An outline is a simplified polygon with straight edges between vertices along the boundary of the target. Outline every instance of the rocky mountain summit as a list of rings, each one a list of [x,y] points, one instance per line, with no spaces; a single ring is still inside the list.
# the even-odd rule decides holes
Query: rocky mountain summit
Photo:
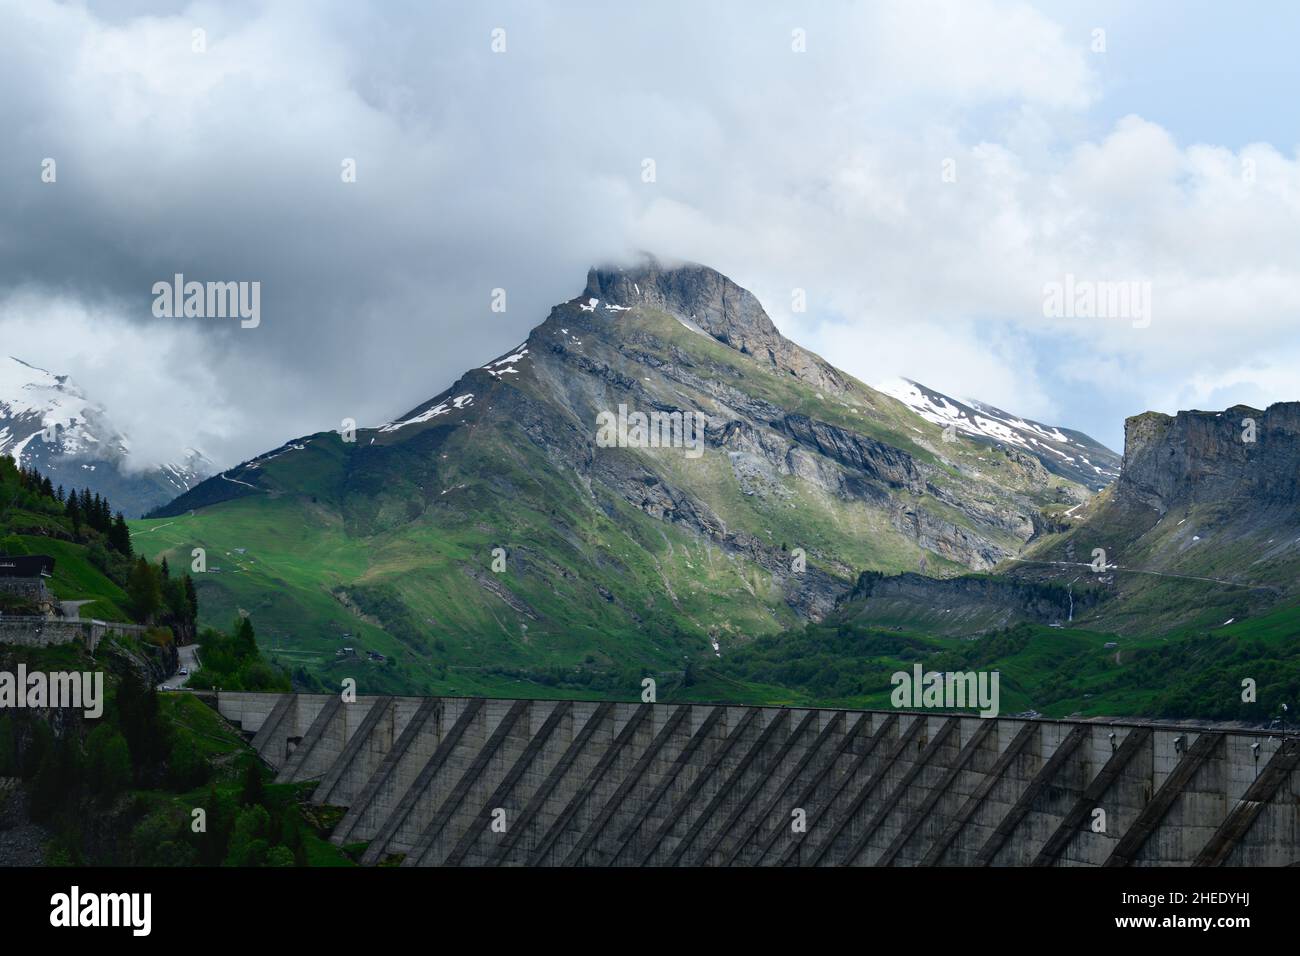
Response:
[[[609,303],[630,302],[673,315],[686,327],[706,334],[744,354],[749,355],[816,388],[838,394],[850,389],[846,376],[820,358],[781,335],[754,295],[714,269],[693,263],[665,266],[649,255],[633,268],[610,266],[589,270],[584,296]]]

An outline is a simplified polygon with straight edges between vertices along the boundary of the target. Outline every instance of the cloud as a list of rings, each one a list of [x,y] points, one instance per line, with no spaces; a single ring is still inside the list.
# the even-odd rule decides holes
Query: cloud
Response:
[[[212,397],[223,394],[218,370],[213,366],[214,348],[195,328],[176,324],[161,330],[126,321],[114,310],[88,309],[75,298],[19,291],[0,299],[0,323],[5,348],[17,358],[69,377],[91,400],[104,406],[114,427],[129,437],[132,465],[139,467],[182,460],[184,448],[221,447],[237,440],[241,416],[229,407],[213,404]]]
[[[109,408],[163,443],[188,432],[225,464],[351,417],[372,424],[402,413],[521,340],[555,303],[580,292],[587,265],[642,248],[710,263],[756,291],[785,332],[868,380],[901,375],[1115,439],[1123,415],[1196,393],[1217,398],[1239,387],[1276,398],[1295,397],[1294,357],[1280,341],[1297,320],[1298,162],[1264,143],[1237,149],[1181,143],[1156,121],[1131,115],[1096,130],[1089,119],[1105,92],[1084,33],[1025,3],[993,1],[815,5],[793,14],[781,4],[532,5],[179,4],[151,14],[35,1],[0,4],[0,124],[9,133],[0,164],[0,292],[0,339],[30,360],[116,390]],[[1150,327],[1043,318],[1043,285],[1068,273],[1094,280],[1149,279],[1156,316]],[[150,313],[152,284],[180,272],[190,279],[261,281],[263,324],[250,331],[216,320],[156,320]],[[95,354],[106,364],[204,401],[157,402],[157,392],[96,377]],[[792,288],[807,289],[809,312],[790,314]],[[492,289],[508,290],[508,312],[490,312]],[[39,181],[44,157],[57,159],[57,183]],[[505,29],[506,53],[491,51],[495,28]],[[655,183],[640,179],[645,158],[655,160]],[[356,183],[341,181],[347,159],[356,160]],[[806,53],[792,50],[795,29],[804,31]],[[194,52],[194,29],[204,30],[205,52]]]

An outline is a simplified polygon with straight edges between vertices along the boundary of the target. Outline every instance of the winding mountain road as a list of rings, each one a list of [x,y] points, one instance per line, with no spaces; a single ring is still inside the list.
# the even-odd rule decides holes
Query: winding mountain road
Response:
[[[179,660],[177,672],[158,685],[158,690],[178,689],[186,685],[190,677],[202,666],[198,654],[201,645],[192,644],[179,647],[178,652]],[[182,676],[178,676],[180,670],[185,670],[189,673]]]

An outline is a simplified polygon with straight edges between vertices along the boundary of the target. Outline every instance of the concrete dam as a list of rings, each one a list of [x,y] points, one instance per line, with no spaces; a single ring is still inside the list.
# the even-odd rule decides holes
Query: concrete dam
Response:
[[[377,696],[344,703],[339,696],[219,692],[217,710],[251,737],[253,747],[278,773],[277,782],[316,782],[312,802],[348,808],[331,836],[340,845],[367,843],[362,862],[424,866],[1148,866],[1289,865],[1300,860],[1300,738],[1275,733],[1118,721],[1063,721],[897,711],[866,711],[733,705]]]

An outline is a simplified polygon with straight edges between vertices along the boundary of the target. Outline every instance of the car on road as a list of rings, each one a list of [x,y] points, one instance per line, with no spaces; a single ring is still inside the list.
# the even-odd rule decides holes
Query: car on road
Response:
[[[186,668],[180,668],[177,673],[181,676],[188,676],[189,672]]]

